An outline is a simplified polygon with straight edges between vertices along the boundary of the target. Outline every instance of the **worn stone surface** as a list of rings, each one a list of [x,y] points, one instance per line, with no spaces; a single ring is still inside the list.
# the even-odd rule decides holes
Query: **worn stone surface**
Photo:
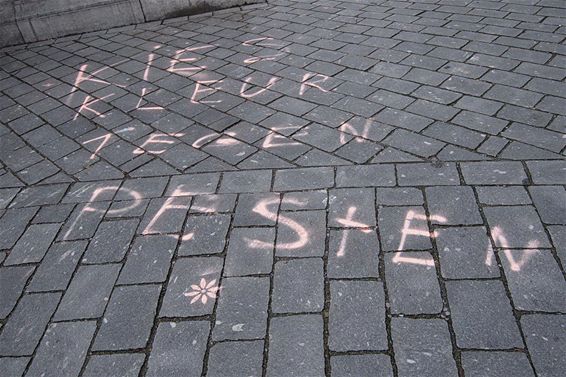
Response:
[[[565,8],[561,1],[313,1],[275,0],[268,3],[117,28],[73,36],[0,49],[0,374],[74,376],[353,376],[559,376],[563,375],[566,247],[566,93]],[[32,21],[36,31],[45,25],[69,30],[81,26],[52,19],[60,9],[52,1],[41,9],[53,11],[42,26]],[[170,17],[172,2],[141,1],[141,6]],[[31,33],[31,26],[22,24],[9,32]]]
[[[396,318],[392,320],[392,329],[393,347],[395,350],[398,362],[399,375],[408,376],[438,375],[451,376],[457,376],[458,374],[455,363],[452,357],[452,346],[450,340],[447,323],[440,319],[418,319]]]
[[[26,374],[32,376],[63,376],[70,377],[78,375],[84,362],[91,339],[96,329],[96,325],[95,321],[87,321],[83,322],[77,322],[57,323],[53,324],[48,327],[30,367]]]
[[[117,287],[114,291],[111,297],[101,325],[98,332],[93,345],[93,350],[111,350],[144,348],[148,340],[156,310],[159,295],[161,286],[156,285],[146,285],[142,286],[129,286]]]
[[[322,310],[324,306],[324,290],[323,269],[323,260],[316,258],[310,258],[306,259],[294,259],[277,262],[274,269],[272,300],[271,306],[273,311],[277,313],[308,312],[318,312]]]
[[[329,330],[330,334],[329,345],[333,351],[383,350],[387,348],[386,334],[384,326],[384,296],[381,284],[373,282],[336,281],[331,283],[330,291],[331,297],[331,303],[329,315]]]
[[[262,372],[263,352],[264,347],[262,341],[250,341],[248,342],[233,342],[219,343],[211,348],[208,363],[207,375],[213,377],[227,377],[235,375],[248,376],[261,376]]]
[[[275,318],[270,321],[269,340],[273,353],[268,357],[267,368],[267,374],[270,376],[301,376],[305,375],[314,376],[324,376],[323,323],[321,315],[298,315],[294,316]]]
[[[164,322],[159,325],[155,337],[153,347],[153,351],[149,360],[147,374],[149,376],[175,375],[194,376],[200,376],[202,368],[202,359],[206,350],[206,344],[210,327],[210,323],[206,321],[191,321],[189,322]]]

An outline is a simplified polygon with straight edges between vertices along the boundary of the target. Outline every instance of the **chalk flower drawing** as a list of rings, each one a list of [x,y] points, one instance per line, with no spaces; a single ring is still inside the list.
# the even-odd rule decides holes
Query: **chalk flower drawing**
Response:
[[[206,304],[209,298],[216,298],[216,293],[219,289],[219,287],[215,285],[216,279],[213,280],[207,283],[206,279],[202,278],[199,285],[195,284],[191,286],[192,291],[183,293],[184,296],[189,297],[193,297],[189,304],[192,304],[200,300],[202,304]]]

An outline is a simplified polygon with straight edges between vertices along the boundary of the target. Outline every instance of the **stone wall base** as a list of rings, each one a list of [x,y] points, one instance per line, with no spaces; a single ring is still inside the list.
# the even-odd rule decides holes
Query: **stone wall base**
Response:
[[[0,47],[5,46],[33,42],[75,34],[152,21],[191,15],[240,5],[264,2],[264,0],[0,0]]]

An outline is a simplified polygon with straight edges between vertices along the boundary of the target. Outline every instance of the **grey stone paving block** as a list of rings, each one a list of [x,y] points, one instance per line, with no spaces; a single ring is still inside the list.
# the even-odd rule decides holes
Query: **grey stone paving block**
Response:
[[[402,111],[388,108],[379,113],[375,118],[377,121],[403,128],[416,132],[420,132],[430,124],[434,121],[425,117]]]
[[[302,155],[312,148],[298,141],[276,133],[271,133],[261,140],[255,143],[255,145],[283,159],[289,160],[293,160]],[[281,133],[284,131],[284,127],[273,129]]]
[[[499,156],[500,158],[505,159],[517,160],[540,159],[561,159],[560,155],[553,152],[536,147],[531,145],[516,141],[511,141],[505,149]]]
[[[117,219],[133,217],[141,217],[145,212],[149,204],[150,199],[146,199],[142,200],[137,200],[117,201],[113,201],[105,215],[105,219]]]
[[[324,280],[323,261],[319,258],[309,258],[307,259],[296,259],[279,261],[275,264],[274,273],[272,300],[271,304],[273,312],[278,313],[320,312],[324,306]]]
[[[275,236],[275,228],[238,228],[233,230],[230,235],[230,240],[226,255],[225,264],[224,276],[237,276],[261,274],[267,274],[271,272],[273,261],[273,252]]]
[[[273,318],[270,322],[269,339],[269,354],[267,364],[267,371],[266,376],[273,377],[295,377],[304,376],[321,377],[325,375],[324,368],[323,329],[323,320],[321,315],[299,315]]]
[[[385,257],[385,271],[390,304],[392,313],[401,314],[433,314],[440,313],[443,307],[443,303],[440,293],[440,288],[436,274],[435,263],[430,253],[426,252],[397,252],[395,253],[388,253]]]
[[[490,205],[515,205],[532,204],[531,200],[527,192],[524,187],[516,186],[503,187],[495,186],[477,186],[476,190],[478,197],[479,203]]]
[[[436,122],[428,127],[423,133],[427,136],[453,144],[472,149],[477,148],[481,142],[485,139],[485,135],[477,132],[473,131],[447,123]]]
[[[468,79],[467,78],[452,76],[442,83],[441,87],[447,89],[462,93],[471,95],[480,96],[492,86],[487,83],[481,81]]]
[[[10,205],[10,208],[34,206],[39,205],[55,204],[59,202],[65,193],[65,192],[69,186],[68,184],[55,184],[56,185],[30,187],[25,188],[19,192],[17,196]]]
[[[559,116],[554,119],[554,121],[547,128],[558,132],[562,132],[562,133],[566,132],[566,117],[564,116]],[[523,123],[527,123],[526,121]]]
[[[309,123],[308,121],[302,118],[279,112],[277,112],[271,116],[260,123],[263,126],[274,131],[281,133],[282,135],[289,136],[297,130]]]
[[[566,190],[560,186],[530,186],[529,190],[535,206],[543,222],[549,224],[566,224]]]
[[[218,343],[211,347],[208,362],[207,377],[222,377],[241,376],[258,377],[262,375],[263,352],[264,348],[263,341],[248,341],[246,342],[232,342]]]
[[[495,135],[499,134],[506,126],[509,122],[496,118],[478,113],[482,111],[485,113],[490,108],[485,106],[488,104],[482,103],[477,104],[478,109],[468,106],[466,107],[462,106],[462,107],[473,111],[461,111],[451,122],[464,127],[480,132],[484,132],[488,134]],[[489,115],[494,115],[497,109],[492,110],[494,111],[489,111]]]
[[[383,109],[383,106],[377,104],[366,100],[360,99],[353,97],[345,97],[336,102],[332,104],[332,106],[344,111],[350,112],[356,115],[364,117],[371,117]]]
[[[28,223],[37,212],[37,208],[24,208],[20,209],[8,209],[0,219],[0,249],[7,249],[12,247],[24,232]]]
[[[491,99],[525,107],[532,107],[542,98],[541,94],[534,92],[496,84],[485,94],[485,97]]]
[[[509,141],[504,138],[496,136],[489,136],[482,144],[477,150],[480,153],[486,154],[493,157],[497,156],[501,151],[508,143]]]
[[[326,209],[328,201],[328,196],[326,190],[316,190],[318,191],[296,192],[291,192],[285,193],[282,201],[280,206],[281,210],[307,210]]]
[[[451,145],[447,145],[436,157],[441,161],[476,161],[489,160],[490,158],[478,153],[467,150],[460,147]]]
[[[349,142],[345,145],[337,150],[336,154],[350,161],[358,163],[363,163],[367,161],[377,153],[383,149],[383,147],[373,142],[364,139],[360,137],[356,137]]]
[[[492,69],[481,78],[484,80],[493,83],[517,87],[521,87],[529,81],[531,77],[517,73],[504,71],[500,70]]]
[[[65,221],[72,211],[74,207],[74,204],[59,204],[46,206],[41,207],[37,214],[33,219],[32,223],[61,223]]]
[[[67,241],[91,238],[95,233],[103,217],[109,206],[109,202],[97,202],[95,203],[87,203],[76,206],[66,223],[59,233],[58,240],[61,241]]]
[[[7,166],[14,171],[20,171],[29,167],[43,160],[42,156],[34,150],[26,146],[23,147],[12,152],[4,158],[3,158]]]
[[[267,152],[261,150],[256,153],[240,163],[238,166],[239,168],[246,169],[261,167],[270,168],[288,168],[293,167],[293,165],[278,157]],[[275,135],[274,133],[270,135]]]
[[[2,174],[0,177],[0,186],[3,187],[19,187],[24,186],[24,183],[17,178],[12,173],[8,172],[7,173],[5,169],[2,169]]]
[[[489,115],[493,116],[504,105],[501,103],[481,98],[474,97],[470,96],[463,96],[459,101],[454,104],[454,106],[460,109],[467,110],[485,115]]]
[[[334,184],[334,173],[332,168],[323,167],[321,168],[307,168],[287,170],[277,170],[275,174],[275,178],[273,190],[278,191],[288,191],[299,190],[318,189],[332,187]]]
[[[18,193],[21,190],[17,188],[11,188],[6,189],[0,189],[0,209],[2,209],[7,208],[9,204],[12,200]]]
[[[26,375],[33,376],[73,377],[78,376],[86,356],[92,338],[96,329],[96,321],[86,321],[84,322],[54,323],[49,326]]]
[[[34,266],[17,266],[15,267],[6,267],[0,268],[0,284],[3,288],[0,292],[0,318],[6,318],[15,306],[25,286],[27,281],[34,271]]]
[[[166,186],[167,186],[168,180],[161,177],[156,178],[148,178],[128,179],[123,182],[116,194],[113,200],[129,200],[138,198],[141,199],[158,197],[162,196]]]
[[[320,167],[327,166],[330,161],[334,165],[350,165],[350,162],[335,155],[330,154],[317,149],[313,149],[296,159],[295,163],[301,166],[316,167]]]
[[[269,296],[269,278],[243,277],[241,278],[226,278],[222,280],[221,292],[216,311],[216,322],[213,329],[212,338],[215,340],[223,340],[230,339],[234,340],[251,339],[261,339],[265,337],[267,324],[267,312]]]
[[[152,234],[158,234],[177,233],[181,231],[185,218],[189,210],[191,197],[174,195],[168,198],[161,198],[151,199],[144,216],[138,228],[138,232],[145,235]]]
[[[551,312],[566,312],[566,286],[558,264],[549,250],[525,249],[521,250],[501,250],[499,254],[506,275],[509,288],[515,307],[520,310]]]
[[[379,62],[370,70],[372,73],[376,73],[380,75],[385,76],[399,78],[403,77],[411,68],[403,65],[385,62]]]
[[[335,189],[329,190],[329,204],[328,227],[353,228],[368,228],[376,225],[375,208],[375,194],[373,189],[367,188],[362,188],[358,189]]]
[[[467,376],[473,377],[496,376],[501,376],[509,374],[519,377],[533,377],[535,376],[526,354],[521,352],[490,352],[469,351],[461,353],[463,368]]]
[[[383,140],[389,133],[395,129],[393,126],[390,126],[377,121],[373,118],[368,118],[356,116],[340,124],[339,130],[344,133],[370,140],[376,142]]]
[[[437,154],[444,146],[445,144],[436,140],[417,134],[400,129],[399,128],[382,141],[385,144],[416,155],[422,157],[430,157]]]
[[[558,377],[562,375],[566,365],[566,361],[563,356],[566,352],[566,341],[565,337],[566,321],[566,315],[552,315],[534,314],[522,316],[521,323],[525,336],[527,345],[535,370],[539,376]]]
[[[223,252],[230,223],[230,215],[211,215],[209,216],[189,216],[186,222],[181,243],[179,247],[178,254],[182,256],[187,255],[212,254]]]
[[[206,349],[208,336],[210,329],[210,323],[207,321],[191,321],[189,322],[163,322],[159,324],[155,337],[153,341],[152,352],[149,358],[146,376],[151,377],[160,377],[166,375],[177,376],[197,377],[201,376],[203,365],[203,361]]]
[[[0,358],[0,369],[5,373],[7,377],[23,377],[25,370],[30,358],[25,357],[11,358]]]
[[[281,257],[299,257],[324,256],[326,233],[326,213],[323,211],[300,211],[298,212],[280,212],[278,218],[278,223],[277,240],[275,248],[276,256]],[[289,199],[284,198],[282,203]]]
[[[204,173],[200,174],[189,174],[172,177],[168,188],[165,195],[168,196],[185,196],[201,194],[210,194],[215,193],[220,177],[220,173]]]
[[[532,206],[510,206],[506,207],[494,207],[484,208],[484,212],[491,229],[491,235],[497,247],[510,248],[525,248],[550,247],[550,243],[544,231],[544,228],[539,219],[537,214]]]
[[[395,186],[395,171],[392,165],[365,165],[363,166],[346,166],[337,168],[336,177],[336,187],[352,187],[375,186]]]
[[[264,128],[245,122],[239,122],[239,123],[224,132],[228,135],[248,143],[253,143],[266,136],[270,132]]]
[[[127,354],[95,355],[91,355],[83,374],[84,377],[97,377],[101,376],[112,377],[137,377],[144,362],[145,356],[144,354],[129,353]]]
[[[303,128],[292,136],[293,139],[313,146],[327,152],[332,152],[334,151],[349,141],[352,137],[349,135],[334,129],[318,124],[314,123]]]
[[[78,203],[95,202],[112,200],[119,190],[119,181],[103,181],[101,182],[79,182],[72,184],[70,188],[62,200],[62,203]],[[133,197],[129,197],[128,195],[127,199],[136,199]]]
[[[500,134],[507,138],[516,140],[555,152],[559,153],[566,145],[566,140],[558,133],[537,127],[532,127],[518,123],[514,123]]]
[[[565,266],[566,262],[566,226],[548,226],[547,229],[551,236],[554,245],[556,249],[556,252],[561,262],[563,267]]]
[[[340,351],[383,350],[387,349],[387,338],[385,328],[385,297],[382,284],[377,282],[361,281],[331,281],[330,286],[331,299],[329,317],[329,346],[332,351]]]
[[[145,285],[141,286],[124,286],[116,287],[111,296],[109,303],[93,345],[93,350],[115,350],[144,348],[146,347],[153,324],[160,292],[162,287],[158,285]]]
[[[72,242],[57,243],[52,245],[39,266],[33,278],[27,288],[27,291],[34,292],[58,290],[65,290],[86,247],[87,241],[76,241]]]
[[[316,107],[314,104],[301,100],[290,97],[283,97],[276,100],[268,106],[274,109],[285,112],[297,116],[302,116]]]
[[[393,371],[391,365],[391,360],[389,356],[380,354],[366,355],[342,355],[332,356],[330,359],[332,374],[332,376],[339,377],[371,377],[377,375],[385,377],[393,377]]]
[[[228,212],[233,212],[236,202],[236,194],[221,194],[219,195],[199,195],[193,198],[193,201],[191,206],[190,213],[205,213]]]
[[[462,348],[497,349],[503,349],[517,347],[522,347],[523,343],[508,299],[505,294],[504,288],[500,281],[484,281],[446,281],[446,286],[452,321],[456,335],[456,344]]]
[[[68,288],[65,293],[56,313],[53,319],[58,320],[86,319],[101,317],[104,311],[120,269],[122,265],[114,264],[102,265],[80,266],[77,270]]]
[[[378,210],[378,225],[382,246],[385,251],[412,250],[423,250],[430,249],[432,245],[430,238],[430,232],[428,226],[428,219],[423,208],[419,206],[402,206],[398,207],[383,207]]]
[[[517,106],[509,105],[505,105],[498,114],[499,118],[505,119],[538,127],[543,127],[547,125],[552,118],[552,114],[538,111]]]
[[[408,164],[397,165],[397,172],[398,182],[400,186],[442,185],[459,185],[460,181],[456,167],[453,163],[440,163],[435,165],[428,163],[410,163]]]
[[[467,184],[478,185],[522,184],[527,177],[520,162],[508,161],[491,161],[489,162],[467,162],[461,163],[461,168],[464,179]]]
[[[422,205],[424,201],[422,192],[416,188],[411,188],[408,187],[404,188],[376,188],[376,203],[378,206],[399,205]]]
[[[482,224],[483,220],[480,215],[473,191],[470,187],[426,187],[425,192],[431,216],[431,221],[433,224],[454,225],[465,225]]]
[[[233,226],[261,226],[265,225],[270,226],[274,226],[277,219],[277,213],[280,203],[280,195],[275,193],[262,193],[258,194],[240,194],[234,217]]]
[[[526,163],[531,175],[534,184],[566,184],[566,161],[529,161]]]
[[[422,100],[419,99],[407,107],[407,111],[426,117],[445,122],[453,118],[459,111],[458,109],[428,101]]]
[[[213,257],[203,257],[199,258],[180,258],[175,263],[167,287],[159,315],[162,317],[184,317],[206,315],[212,313],[219,289],[220,276],[223,265],[223,258]]]
[[[128,249],[138,225],[138,220],[134,219],[129,220],[109,221],[102,222],[90,243],[88,248],[82,260],[82,263],[95,263],[118,262],[122,260]]]
[[[61,297],[61,293],[44,293],[44,294],[25,295],[19,302],[16,308],[2,329],[0,336],[0,355],[7,356],[15,356],[32,355],[44,332],[48,322],[56,308]]]
[[[222,182],[219,191],[221,193],[233,193],[256,192],[266,192],[270,190],[271,184],[272,174],[271,170],[257,170],[253,171],[245,171],[227,172],[223,174]]]
[[[444,74],[432,71],[419,68],[412,68],[409,73],[404,76],[403,79],[414,81],[419,83],[437,86],[447,79],[449,76]]]
[[[393,347],[395,351],[398,371],[400,376],[415,376],[413,377],[440,375],[445,376],[457,376],[458,374],[455,363],[452,356],[452,347],[447,324],[444,320],[436,319],[423,319],[393,318],[391,323],[392,333]]]
[[[379,261],[378,256],[380,251],[376,233],[372,230],[345,229],[343,230],[331,230],[329,237],[328,276],[332,278],[352,278],[375,277],[379,277]]]
[[[480,278],[499,277],[499,270],[495,258],[491,243],[487,234],[487,230],[483,227],[451,227],[447,228],[439,229],[435,231],[442,276],[448,279],[461,279]]]
[[[152,283],[165,281],[168,273],[171,261],[177,242],[176,238],[169,236],[143,236],[136,238],[127,255],[127,259],[121,271],[118,281],[119,284]]]

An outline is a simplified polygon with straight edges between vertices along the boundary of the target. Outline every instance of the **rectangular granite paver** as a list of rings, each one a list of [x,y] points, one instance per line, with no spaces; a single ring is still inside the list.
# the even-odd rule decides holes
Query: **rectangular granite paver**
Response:
[[[566,36],[564,3],[558,0],[420,1],[275,0],[173,18],[168,10],[152,21],[45,40],[0,48],[0,376],[147,377],[190,376],[373,377],[378,376],[563,377],[566,249]],[[60,12],[47,2],[49,27]],[[87,10],[77,9],[77,19],[88,18]]]

